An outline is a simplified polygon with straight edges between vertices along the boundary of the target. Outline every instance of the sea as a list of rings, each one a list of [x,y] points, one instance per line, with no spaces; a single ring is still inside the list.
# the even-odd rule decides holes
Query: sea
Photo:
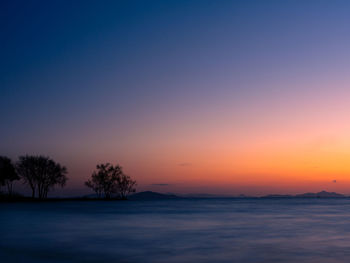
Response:
[[[183,262],[193,263],[198,262],[250,262],[254,263],[267,262],[313,262],[317,263],[350,262],[350,199],[344,198],[270,198],[231,198],[233,199],[188,199],[133,201],[68,201],[33,203],[29,202],[19,203],[0,203],[0,262],[31,262],[35,263],[48,262],[119,262],[139,263],[156,262],[162,263]]]

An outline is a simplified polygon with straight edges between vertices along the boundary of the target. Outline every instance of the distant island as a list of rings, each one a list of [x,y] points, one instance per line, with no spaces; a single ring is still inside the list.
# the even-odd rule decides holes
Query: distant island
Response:
[[[141,201],[164,200],[208,199],[295,199],[306,198],[310,199],[315,198],[349,198],[350,196],[348,196],[334,192],[323,191],[315,193],[307,193],[292,195],[288,195],[274,194],[262,196],[261,197],[240,195],[234,196],[223,195],[203,194],[194,194],[178,195],[169,193],[168,194],[150,191],[145,191],[132,194],[128,196],[127,200],[134,201]],[[53,201],[94,201],[99,200],[101,201],[106,199],[100,199],[96,194],[92,194],[79,197],[69,197],[61,198],[57,197],[49,198],[42,200],[24,196],[18,194],[14,195],[10,198],[9,197],[0,193],[0,201],[11,202],[27,202],[44,201],[48,202]],[[111,198],[110,201],[116,201],[121,200],[120,198]]]
[[[201,199],[218,199],[216,198],[225,199],[238,199],[261,198],[265,199],[272,198],[346,198],[349,197],[338,193],[332,192],[323,191],[315,193],[306,193],[294,195],[284,195],[274,194],[258,197],[241,195],[237,196],[224,196],[205,194],[191,194],[185,195],[165,194],[156,192],[148,191],[140,192],[134,194],[129,197],[129,200],[157,200],[180,199],[194,199],[192,198]]]
[[[269,195],[263,196],[260,198],[344,198],[348,196],[333,192],[321,191],[322,192],[314,193],[306,193],[294,195]]]
[[[147,200],[164,199],[178,199],[182,198],[173,194],[165,194],[149,191],[145,191],[143,192],[139,192],[132,195],[127,199],[132,200]]]

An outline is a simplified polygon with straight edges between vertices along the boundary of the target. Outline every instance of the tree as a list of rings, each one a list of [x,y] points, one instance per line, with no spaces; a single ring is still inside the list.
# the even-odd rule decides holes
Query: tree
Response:
[[[85,182],[85,185],[95,191],[100,199],[103,194],[106,199],[110,199],[114,195],[126,199],[128,193],[135,191],[133,187],[136,185],[136,182],[131,180],[130,177],[125,175],[122,170],[122,167],[118,165],[113,166],[112,164],[108,163],[104,164],[100,164],[96,166],[96,171],[94,171],[89,180]]]
[[[12,162],[10,158],[4,156],[0,156],[0,184],[1,186],[5,186],[6,184],[8,193],[11,197],[13,190],[13,182],[20,179],[16,171],[15,167]]]
[[[47,198],[48,192],[53,189],[57,185],[61,187],[64,187],[68,179],[66,175],[67,171],[66,167],[62,166],[54,161],[48,157],[40,156],[31,156],[27,155],[19,157],[19,160],[17,164],[17,171],[23,180],[25,184],[29,185],[32,191],[32,197],[35,198],[36,192],[40,199]]]
[[[128,176],[122,173],[119,177],[118,180],[118,184],[119,194],[122,200],[123,199],[127,199],[127,196],[128,194],[136,191],[135,187],[136,185],[136,181],[133,180]]]
[[[96,166],[96,171],[92,172],[91,179],[85,182],[85,185],[91,188],[95,191],[99,198],[101,198],[102,194],[103,194],[106,199],[110,199],[112,195],[117,193],[118,189],[117,180],[121,172],[121,167],[117,165],[115,166],[114,166],[109,163],[105,163],[107,164],[100,164]]]

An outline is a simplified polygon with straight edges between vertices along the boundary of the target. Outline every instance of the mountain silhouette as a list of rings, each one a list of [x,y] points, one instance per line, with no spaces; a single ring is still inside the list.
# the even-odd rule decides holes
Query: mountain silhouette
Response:
[[[166,199],[177,199],[181,198],[181,197],[171,194],[165,194],[149,191],[143,191],[145,192],[141,192],[130,195],[128,199],[133,200],[149,200]]]
[[[343,198],[347,196],[337,193],[333,192],[321,191],[322,192],[314,193],[310,193],[312,192],[300,194],[294,195],[287,195],[273,194],[264,196],[261,198]]]
[[[296,197],[301,197],[322,198],[340,198],[345,197],[344,195],[333,192],[321,191],[322,192],[314,193],[307,193],[296,195]]]

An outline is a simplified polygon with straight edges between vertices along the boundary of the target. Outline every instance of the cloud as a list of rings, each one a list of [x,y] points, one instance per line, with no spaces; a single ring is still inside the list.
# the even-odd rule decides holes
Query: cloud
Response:
[[[192,166],[192,163],[187,162],[183,162],[183,163],[178,164],[179,166],[184,167]]]
[[[164,183],[161,183],[157,184],[150,184],[153,186],[169,186],[169,184]]]
[[[335,180],[331,181],[334,183],[337,183],[337,181]]]

